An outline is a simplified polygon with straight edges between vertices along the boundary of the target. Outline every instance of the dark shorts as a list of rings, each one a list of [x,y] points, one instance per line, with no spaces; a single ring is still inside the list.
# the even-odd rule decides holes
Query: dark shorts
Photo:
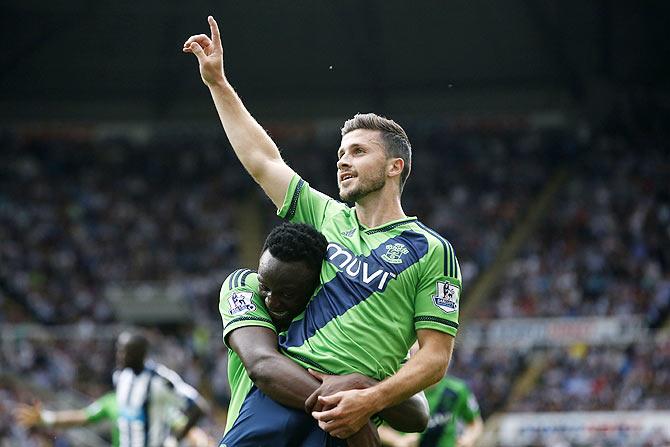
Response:
[[[303,411],[286,407],[277,403],[253,386],[242,405],[237,419],[221,441],[220,447],[346,447],[346,441],[332,437],[318,427],[317,421]]]

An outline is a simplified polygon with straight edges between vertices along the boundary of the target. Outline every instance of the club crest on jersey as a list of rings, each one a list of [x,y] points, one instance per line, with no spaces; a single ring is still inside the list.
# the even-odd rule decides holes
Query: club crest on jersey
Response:
[[[386,245],[387,252],[380,257],[387,262],[394,264],[399,264],[403,262],[401,256],[410,252],[403,244],[399,243]]]
[[[445,281],[445,282],[438,281],[436,287],[437,288],[436,295],[432,297],[434,304],[445,312],[448,313],[454,312],[458,310],[460,290],[458,286]]]
[[[232,315],[243,314],[256,309],[256,306],[252,303],[253,293],[251,292],[233,292],[228,299],[230,307],[229,313]]]

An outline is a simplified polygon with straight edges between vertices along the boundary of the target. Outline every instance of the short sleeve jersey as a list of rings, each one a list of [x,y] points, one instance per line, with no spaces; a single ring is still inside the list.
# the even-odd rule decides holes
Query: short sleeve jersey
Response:
[[[235,271],[228,276],[221,287],[219,308],[223,324],[223,341],[228,346],[227,337],[233,330],[247,326],[261,326],[276,332],[275,327],[258,293],[258,280],[255,272],[245,269]],[[237,418],[243,403],[253,385],[240,358],[233,350],[228,348],[228,378],[231,390],[231,398],[229,406],[225,433],[229,430]]]
[[[455,447],[458,433],[458,425],[463,422],[472,423],[480,413],[477,400],[464,381],[448,376],[435,385],[425,391],[430,411],[430,417],[427,430],[421,435],[420,447]]]
[[[170,427],[174,420],[174,411],[185,411],[190,405],[195,405],[200,396],[196,390],[181,379],[177,373],[162,365],[147,361],[143,370],[137,374],[130,368],[125,368],[114,374],[115,395],[118,412],[117,422],[121,447],[130,447],[138,445],[156,446],[162,445],[169,432]]]
[[[115,393],[113,392],[109,392],[96,400],[84,409],[87,418],[87,422],[94,423],[105,421],[110,421],[114,423],[111,430],[112,446],[117,447],[119,446],[119,434],[116,422],[118,415],[118,408]]]
[[[278,211],[279,216],[290,221],[310,224],[323,233],[329,243],[320,278],[321,286],[309,302],[303,317],[295,320],[286,332],[280,335],[280,346],[285,354],[304,366],[333,374],[356,372],[380,380],[395,373],[416,338],[416,330],[431,329],[455,336],[458,328],[459,301],[462,285],[460,268],[453,249],[448,241],[413,217],[390,222],[375,228],[366,228],[359,223],[354,209],[311,188],[307,183],[296,174],[291,181],[282,206]]]

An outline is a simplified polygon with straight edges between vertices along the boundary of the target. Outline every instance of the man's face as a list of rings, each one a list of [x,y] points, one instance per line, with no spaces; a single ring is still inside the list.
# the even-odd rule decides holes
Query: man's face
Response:
[[[273,257],[269,250],[265,250],[260,259],[258,271],[259,293],[272,319],[277,325],[283,328],[287,327],[293,319],[304,310],[315,288],[314,275],[303,262],[285,262]]]
[[[338,153],[337,171],[339,192],[340,198],[346,202],[356,202],[367,195],[383,188],[387,179],[386,173],[387,155],[380,131],[365,129],[357,129],[344,135]]]

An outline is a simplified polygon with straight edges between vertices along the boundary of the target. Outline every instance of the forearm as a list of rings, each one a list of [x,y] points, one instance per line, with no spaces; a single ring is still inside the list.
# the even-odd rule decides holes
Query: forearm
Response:
[[[231,85],[227,81],[223,80],[210,87],[210,92],[216,107],[222,125],[236,155],[244,167],[257,182],[263,186],[270,169],[274,163],[283,163],[278,148],[266,132],[248,111]]]
[[[364,391],[366,395],[370,400],[370,405],[378,412],[385,408],[395,406],[417,393],[438,382],[445,375],[451,354],[451,350],[420,349],[395,375]]]
[[[253,382],[264,393],[280,404],[299,409],[304,410],[306,399],[320,386],[320,382],[312,376],[303,368],[285,356],[278,353],[264,356],[256,361],[248,371]]]
[[[67,428],[80,426],[88,424],[88,418],[86,414],[83,410],[73,410],[53,411],[43,410],[40,414],[42,425],[57,428]]]

